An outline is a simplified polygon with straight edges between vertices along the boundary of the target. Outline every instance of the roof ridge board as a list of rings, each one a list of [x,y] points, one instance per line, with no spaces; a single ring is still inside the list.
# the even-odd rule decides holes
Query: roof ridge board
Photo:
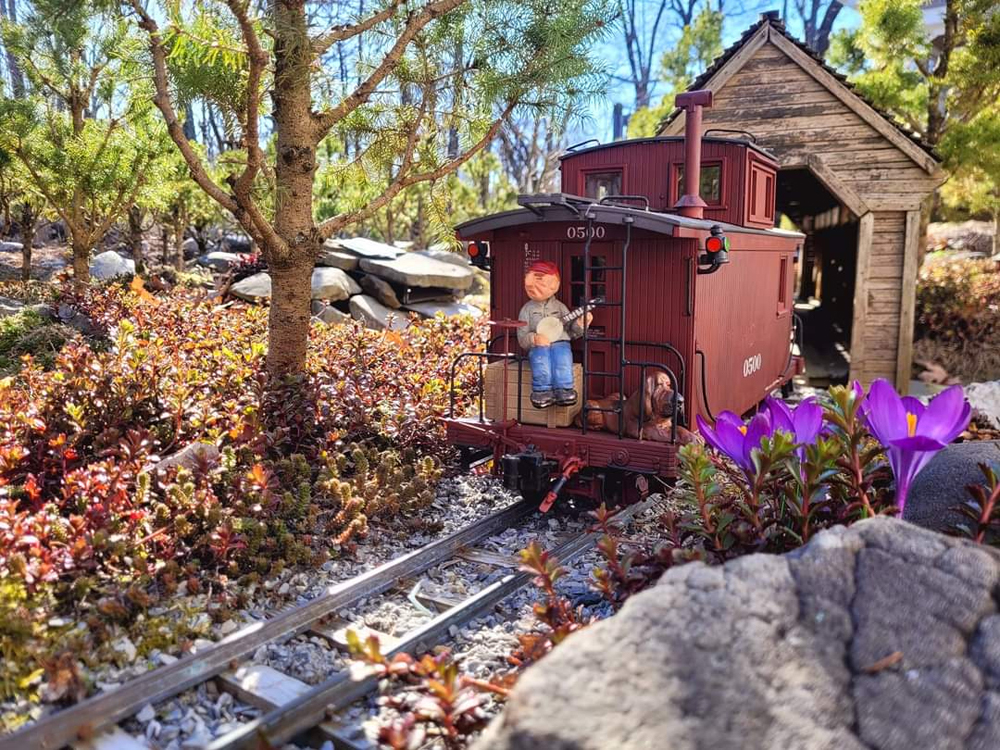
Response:
[[[749,40],[765,24],[777,31],[786,39],[798,47],[827,72],[838,80],[867,106],[929,155],[939,162],[941,158],[933,146],[929,144],[918,134],[912,131],[872,102],[851,83],[845,75],[829,65],[811,48],[804,42],[794,37],[787,29],[782,21],[763,16],[742,34],[739,39],[723,51],[704,72],[695,78],[686,90],[691,91],[703,88],[719,71]],[[676,107],[661,120],[658,126],[659,133],[680,114],[681,110]]]

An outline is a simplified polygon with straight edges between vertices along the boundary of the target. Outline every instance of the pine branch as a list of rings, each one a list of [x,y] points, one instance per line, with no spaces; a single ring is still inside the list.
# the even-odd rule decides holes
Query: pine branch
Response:
[[[317,57],[321,56],[334,44],[354,37],[391,18],[404,0],[391,0],[390,4],[384,9],[355,24],[335,26],[313,40],[312,45]]]
[[[340,120],[366,102],[377,87],[398,65],[407,46],[423,28],[436,18],[453,10],[462,4],[466,0],[435,0],[410,16],[404,29],[384,58],[368,78],[336,106],[314,115],[315,138],[318,142]]]
[[[332,217],[322,222],[317,228],[323,239],[328,238],[347,225],[367,219],[388,203],[405,188],[423,182],[436,180],[456,171],[492,141],[517,104],[511,102],[492,124],[484,136],[464,153],[433,170],[406,176],[401,167],[392,183],[379,196],[362,208]]]

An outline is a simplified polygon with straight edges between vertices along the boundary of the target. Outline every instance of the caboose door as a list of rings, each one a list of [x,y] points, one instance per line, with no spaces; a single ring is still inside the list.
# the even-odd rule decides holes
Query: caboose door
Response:
[[[601,269],[618,266],[618,253],[614,243],[593,241],[590,247],[590,298],[603,297],[606,302],[617,303],[620,291],[614,271],[605,271]],[[571,310],[581,306],[587,301],[586,276],[583,242],[564,242],[562,249],[562,298]],[[589,363],[586,369],[598,372],[618,372],[618,356],[616,347],[606,342],[588,342]],[[617,307],[600,307],[592,310],[591,336],[601,338],[616,336],[618,327],[616,320]],[[587,398],[599,398],[619,389],[618,378],[596,376],[588,378]],[[574,342],[575,360],[582,363],[584,345],[580,339]]]

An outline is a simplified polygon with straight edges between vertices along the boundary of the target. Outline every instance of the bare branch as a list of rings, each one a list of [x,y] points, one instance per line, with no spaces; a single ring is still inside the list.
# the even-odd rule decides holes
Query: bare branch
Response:
[[[317,56],[321,56],[334,44],[354,37],[391,18],[404,0],[391,0],[390,4],[384,9],[355,24],[334,26],[312,41],[312,47]]]
[[[436,0],[424,6],[422,10],[410,15],[405,28],[379,65],[366,80],[336,106],[314,115],[316,141],[321,139],[334,125],[359,106],[365,103],[377,87],[398,65],[408,44],[415,38],[417,34],[433,20],[461,5],[466,0]]]
[[[244,135],[247,158],[246,166],[234,185],[234,190],[238,196],[248,196],[250,189],[264,159],[259,143],[259,98],[261,81],[269,59],[260,42],[253,25],[247,14],[246,9],[238,0],[225,0],[237,21],[248,50],[249,65],[246,100],[245,104],[246,116]]]

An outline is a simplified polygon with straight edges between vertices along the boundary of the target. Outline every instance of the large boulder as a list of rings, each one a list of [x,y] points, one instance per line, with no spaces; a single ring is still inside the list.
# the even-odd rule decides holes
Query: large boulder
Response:
[[[252,252],[252,244],[250,238],[244,235],[236,234],[230,234],[223,237],[222,242],[222,247],[224,251],[240,254],[248,254]]]
[[[904,519],[926,528],[946,532],[958,525],[972,522],[957,509],[971,498],[966,488],[969,484],[981,484],[984,480],[979,464],[1000,463],[1000,441],[974,441],[950,445],[934,457],[915,479],[909,491],[904,511]]]
[[[135,275],[135,261],[131,259],[126,259],[116,252],[108,250],[97,255],[90,262],[90,274],[92,278],[99,280],[107,280],[122,276]]]
[[[238,254],[221,251],[211,251],[197,258],[196,263],[220,273],[228,271],[231,266],[239,263],[242,257]]]
[[[406,329],[409,325],[408,315],[404,312],[387,308],[369,295],[356,295],[350,299],[349,305],[353,318],[362,322],[366,327],[376,329],[389,329],[397,331]]]
[[[271,294],[271,278],[267,272],[260,272],[235,282],[230,286],[229,291],[235,297],[251,302],[255,302],[263,298],[269,298]]]
[[[19,242],[7,241],[0,241],[0,252],[9,253],[20,253],[23,249],[23,244]]]
[[[577,632],[521,677],[502,715],[489,728],[474,750],[670,750],[765,748],[806,750],[1000,748],[1000,620],[994,595],[1000,575],[1000,555],[996,551],[919,528],[902,521],[881,518],[823,532],[802,549],[786,556],[751,555],[717,568],[695,562],[670,570],[655,587],[632,598],[618,615]]]
[[[474,277],[472,269],[415,253],[407,253],[395,259],[389,260],[363,258],[360,263],[361,269],[369,273],[386,279],[401,285],[417,287],[438,287],[459,290],[467,290],[472,286]]]
[[[395,290],[389,282],[376,276],[365,274],[361,278],[359,283],[363,291],[376,299],[382,304],[393,309],[399,309],[401,305]]]
[[[326,299],[332,301],[341,301],[361,292],[361,289],[356,282],[341,269],[323,266],[314,268],[311,281],[312,286],[311,299]]]

